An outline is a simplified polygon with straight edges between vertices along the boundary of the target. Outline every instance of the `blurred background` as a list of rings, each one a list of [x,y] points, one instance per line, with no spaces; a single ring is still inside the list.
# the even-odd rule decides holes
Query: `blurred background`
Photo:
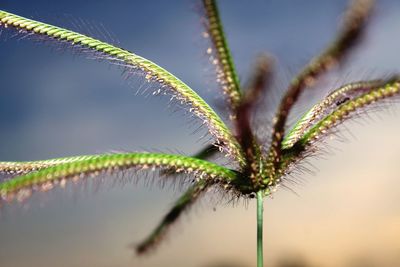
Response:
[[[96,193],[91,190],[58,190],[34,198],[23,204],[2,208],[0,212],[0,267],[39,266],[74,266],[136,266],[239,267],[254,266],[256,258],[256,217],[254,201],[232,205],[207,198],[193,208],[173,230],[167,241],[149,256],[137,258],[129,248],[129,244],[140,242],[155,226],[181,191],[168,187],[149,186],[139,183],[105,188]],[[114,67],[65,52],[27,40],[20,40],[4,33],[0,37],[0,159],[4,161],[34,160],[74,155],[118,151],[148,150],[192,154],[203,146],[202,133],[193,133],[196,127],[188,127],[183,113],[174,113],[167,98],[136,96],[141,77],[130,84],[121,78],[121,71]],[[286,267],[335,266],[357,267],[400,266],[400,151],[400,105],[393,106],[364,120],[356,120],[346,124],[346,142],[329,141],[335,152],[323,158],[310,161],[317,170],[314,175],[306,174],[297,176],[298,185],[289,185],[291,190],[281,189],[265,201],[265,252],[266,266]],[[0,8],[23,16],[97,35],[156,62],[178,76],[216,108],[221,98],[213,81],[212,70],[205,55],[208,44],[201,38],[202,28],[196,1],[173,0],[169,1],[44,1],[0,0]],[[346,0],[302,1],[257,0],[249,2],[220,0],[220,8],[227,35],[242,82],[246,82],[256,57],[261,52],[268,52],[276,59],[277,81],[266,104],[273,108],[292,76],[314,55],[322,50],[335,35],[343,11],[347,5]],[[379,0],[362,45],[355,49],[344,67],[326,76],[318,86],[305,94],[293,115],[292,121],[330,91],[345,82],[384,76],[400,72],[399,55],[400,3],[396,0]]]

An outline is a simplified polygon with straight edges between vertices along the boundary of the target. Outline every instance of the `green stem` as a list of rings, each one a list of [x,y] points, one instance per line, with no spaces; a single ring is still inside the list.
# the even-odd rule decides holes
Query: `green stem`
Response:
[[[263,191],[261,190],[257,192],[257,267],[263,267]]]

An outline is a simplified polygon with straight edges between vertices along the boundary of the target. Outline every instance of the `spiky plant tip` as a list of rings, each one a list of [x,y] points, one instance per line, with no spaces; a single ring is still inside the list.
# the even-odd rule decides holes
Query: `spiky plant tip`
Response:
[[[339,105],[339,107],[316,124],[304,135],[300,141],[304,145],[314,141],[321,139],[332,128],[342,123],[347,119],[353,114],[357,112],[362,112],[365,108],[374,103],[380,101],[393,97],[399,94],[400,86],[400,81],[396,80],[387,83],[381,86],[373,88],[369,91],[365,93],[355,97],[347,99],[347,100]]]
[[[197,182],[186,191],[175,203],[169,212],[164,216],[162,220],[159,224],[147,238],[140,243],[134,246],[136,253],[140,255],[146,254],[150,251],[155,249],[166,236],[168,234],[169,230],[176,222],[183,212],[188,212],[189,208],[204,194],[211,184],[206,181],[202,180]]]
[[[64,186],[70,180],[75,181],[88,176],[96,176],[103,172],[111,173],[129,168],[137,168],[141,170],[164,169],[172,169],[176,172],[192,174],[201,181],[202,179],[229,184],[236,183],[237,175],[235,172],[213,163],[198,159],[176,155],[148,153],[129,153],[127,154],[115,154],[86,156],[76,160],[66,160],[62,163],[45,168],[41,170],[23,175],[0,183],[0,196],[7,201],[18,199],[18,195],[29,195],[34,191],[46,191],[53,188],[56,185]]]
[[[283,153],[283,159],[280,168],[285,172],[281,175],[287,175],[291,173],[293,169],[298,168],[305,159],[314,156],[320,157],[327,146],[324,142],[329,136],[334,136],[338,137],[338,132],[337,128],[342,124],[358,114],[363,114],[369,111],[372,106],[380,104],[399,95],[400,91],[400,80],[396,75],[388,79],[384,79],[368,81],[363,81],[347,84],[335,90],[313,107],[302,117],[285,138]]]
[[[360,95],[369,91],[374,88],[380,87],[395,80],[395,78],[390,78],[392,79],[386,80],[381,79],[369,81],[361,81],[347,84],[335,90],[330,93],[320,102],[315,105],[297,121],[296,125],[293,127],[285,137],[282,143],[283,150],[288,149],[294,145],[314,123],[330,113],[339,106],[354,97]]]
[[[205,36],[209,38],[211,42],[211,46],[207,50],[210,60],[216,69],[217,81],[221,86],[223,92],[226,96],[229,107],[233,112],[237,108],[241,100],[242,94],[240,87],[239,79],[233,61],[226,39],[219,13],[216,1],[214,0],[202,0],[205,16],[205,25],[206,34]],[[235,118],[233,113],[232,118]]]
[[[284,139],[287,119],[292,108],[299,98],[304,89],[312,85],[316,79],[317,79],[339,62],[344,59],[345,56],[357,43],[366,23],[372,8],[372,1],[366,0],[356,0],[349,8],[344,19],[345,23],[342,29],[338,34],[330,46],[318,56],[311,60],[309,64],[305,66],[301,72],[293,79],[288,88],[279,105],[273,120],[273,127],[271,137],[271,143],[266,164],[268,171],[271,175],[269,183],[274,184],[276,183],[275,179],[283,174],[280,168],[282,160],[282,143]]]
[[[258,266],[263,266],[262,235],[263,218],[262,213],[264,197],[272,194],[278,186],[286,187],[285,182],[292,182],[288,176],[292,168],[316,151],[316,143],[333,132],[335,128],[353,115],[364,111],[375,102],[380,102],[398,95],[400,91],[400,82],[398,78],[364,81],[348,84],[334,91],[307,112],[287,134],[287,119],[292,109],[305,89],[310,86],[335,65],[340,64],[360,38],[372,8],[372,0],[354,0],[345,16],[343,26],[330,46],[307,64],[304,68],[291,82],[279,105],[274,117],[270,143],[267,149],[254,133],[254,128],[251,122],[257,100],[261,98],[268,87],[272,73],[272,63],[266,58],[262,58],[256,68],[255,74],[246,91],[242,93],[231,54],[225,36],[215,0],[203,0],[207,34],[213,46],[207,50],[217,71],[217,78],[225,95],[236,134],[231,131],[213,109],[187,85],[170,73],[156,64],[129,51],[72,31],[24,18],[4,11],[0,11],[0,27],[15,29],[23,34],[29,34],[80,47],[99,54],[108,60],[129,69],[142,71],[146,80],[161,85],[155,94],[168,93],[179,102],[190,107],[189,111],[202,120],[215,140],[213,149],[207,147],[192,157],[171,154],[151,153],[125,153],[74,157],[45,161],[14,163],[0,161],[0,171],[9,174],[24,174],[17,177],[0,181],[0,197],[7,201],[26,199],[35,191],[47,191],[57,185],[65,186],[66,182],[79,180],[85,177],[93,177],[103,173],[107,175],[128,169],[137,169],[141,171],[159,171],[165,177],[178,173],[190,175],[193,179],[191,186],[178,200],[150,235],[141,243],[136,246],[137,254],[144,254],[153,249],[168,236],[169,230],[188,209],[209,189],[214,188],[229,195],[231,202],[257,197]],[[217,152],[217,148],[232,158],[237,164],[231,169],[205,160]]]
[[[32,161],[18,162],[0,162],[0,173],[7,175],[13,176],[25,174],[43,169],[48,167],[55,166],[60,164],[83,160],[89,156],[74,156],[72,157],[68,157],[60,158],[45,160]]]
[[[251,75],[251,78],[246,87],[245,93],[243,98],[245,102],[250,102],[255,104],[258,101],[262,100],[264,95],[265,95],[266,91],[272,80],[274,61],[273,57],[266,53],[260,53],[256,58]]]
[[[248,176],[251,182],[255,188],[253,189],[253,193],[257,192],[265,176],[263,163],[265,160],[262,149],[262,145],[253,131],[252,122],[255,107],[259,100],[265,92],[270,82],[272,70],[272,62],[268,56],[260,56],[254,69],[251,81],[250,81],[244,94],[236,110],[236,116],[235,124],[236,134],[246,156],[247,163],[246,168],[243,169],[244,176]]]
[[[190,111],[199,118],[207,127],[209,131],[217,140],[216,140],[226,153],[241,164],[243,164],[244,160],[241,149],[236,140],[228,128],[222,120],[208,104],[195,92],[187,85],[175,76],[153,62],[124,49],[112,45],[79,33],[44,23],[32,20],[4,11],[0,11],[0,27],[9,28],[13,28],[25,34],[31,34],[52,39],[56,41],[65,42],[74,46],[80,46],[92,51],[105,55],[105,58],[112,62],[117,62],[134,71],[139,70],[145,73],[145,79],[150,82],[155,82],[161,85],[159,91],[170,92],[179,101],[190,106]]]

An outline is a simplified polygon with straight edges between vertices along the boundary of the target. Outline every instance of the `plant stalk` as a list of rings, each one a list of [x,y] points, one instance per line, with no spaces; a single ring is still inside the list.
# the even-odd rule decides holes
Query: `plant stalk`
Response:
[[[257,267],[263,267],[263,191],[261,190],[257,192]]]

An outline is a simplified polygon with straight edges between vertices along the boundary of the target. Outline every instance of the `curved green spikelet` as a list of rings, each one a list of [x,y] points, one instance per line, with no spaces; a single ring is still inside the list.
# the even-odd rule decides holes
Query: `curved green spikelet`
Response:
[[[0,162],[0,173],[8,174],[13,175],[17,174],[18,175],[27,173],[54,166],[61,164],[84,160],[92,156],[71,156],[73,157],[58,158],[54,159],[34,161],[18,162]]]
[[[320,102],[315,105],[306,113],[300,119],[293,127],[285,137],[282,143],[282,149],[288,149],[294,145],[304,134],[307,130],[319,120],[330,113],[339,106],[344,103],[360,94],[368,92],[374,88],[383,86],[388,82],[385,80],[375,80],[371,81],[363,81],[347,84],[332,92]]]
[[[373,88],[370,91],[352,99],[348,100],[331,113],[322,119],[312,127],[302,136],[298,142],[304,147],[313,142],[320,139],[327,134],[329,130],[351,117],[350,115],[356,112],[362,111],[364,109],[369,105],[382,100],[398,95],[400,91],[400,80],[389,82],[384,86]]]
[[[226,96],[231,109],[234,110],[238,107],[240,102],[242,93],[241,93],[239,80],[226,38],[220,18],[216,0],[203,0],[203,4],[206,16],[207,22],[206,28],[207,32],[206,36],[211,39],[213,47],[208,48],[207,53],[212,56],[211,61],[216,68],[217,80],[222,88],[223,92]]]
[[[279,105],[273,121],[273,128],[271,140],[271,144],[266,165],[270,173],[274,173],[278,176],[279,168],[282,158],[282,143],[285,132],[286,122],[290,111],[299,98],[304,89],[313,84],[315,80],[334,66],[338,64],[345,56],[351,48],[355,46],[361,35],[373,6],[373,0],[353,0],[345,15],[344,22],[342,29],[330,46],[319,55],[311,60],[295,78],[291,82],[287,91],[283,97]]]
[[[7,180],[0,183],[0,196],[4,199],[10,200],[19,195],[25,196],[31,194],[32,190],[47,190],[58,184],[64,185],[70,179],[74,180],[84,176],[95,175],[104,172],[110,172],[124,170],[129,168],[148,169],[153,169],[157,168],[162,169],[173,169],[177,172],[182,172],[195,175],[197,179],[202,179],[229,184],[235,180],[237,175],[236,172],[210,162],[194,158],[177,155],[150,153],[127,153],[125,154],[112,154],[87,156],[83,156],[82,159],[56,165],[34,172]]]
[[[195,154],[194,154],[190,157],[205,160],[206,160],[211,157],[218,152],[219,152],[218,147],[213,144],[209,144]],[[166,169],[161,172],[161,174],[166,175],[171,175],[175,174],[174,170],[172,169],[170,170]]]
[[[244,161],[241,149],[237,141],[223,121],[207,103],[195,92],[186,84],[169,72],[151,61],[146,59],[131,52],[93,38],[65,29],[25,18],[0,10],[0,26],[7,27],[13,27],[19,31],[23,31],[41,36],[45,36],[61,42],[66,42],[70,44],[84,47],[93,51],[105,54],[115,60],[119,61],[126,66],[130,66],[138,69],[146,73],[146,79],[160,84],[162,89],[171,90],[178,100],[191,106],[190,111],[201,119],[208,127],[209,131],[217,140],[221,148],[229,155],[243,165]]]
[[[162,220],[159,224],[147,238],[142,242],[136,246],[136,252],[139,254],[144,254],[155,248],[159,243],[163,240],[171,226],[176,222],[183,212],[187,211],[201,195],[205,192],[209,185],[206,180],[201,180],[187,190],[175,203],[169,212],[164,216]]]

